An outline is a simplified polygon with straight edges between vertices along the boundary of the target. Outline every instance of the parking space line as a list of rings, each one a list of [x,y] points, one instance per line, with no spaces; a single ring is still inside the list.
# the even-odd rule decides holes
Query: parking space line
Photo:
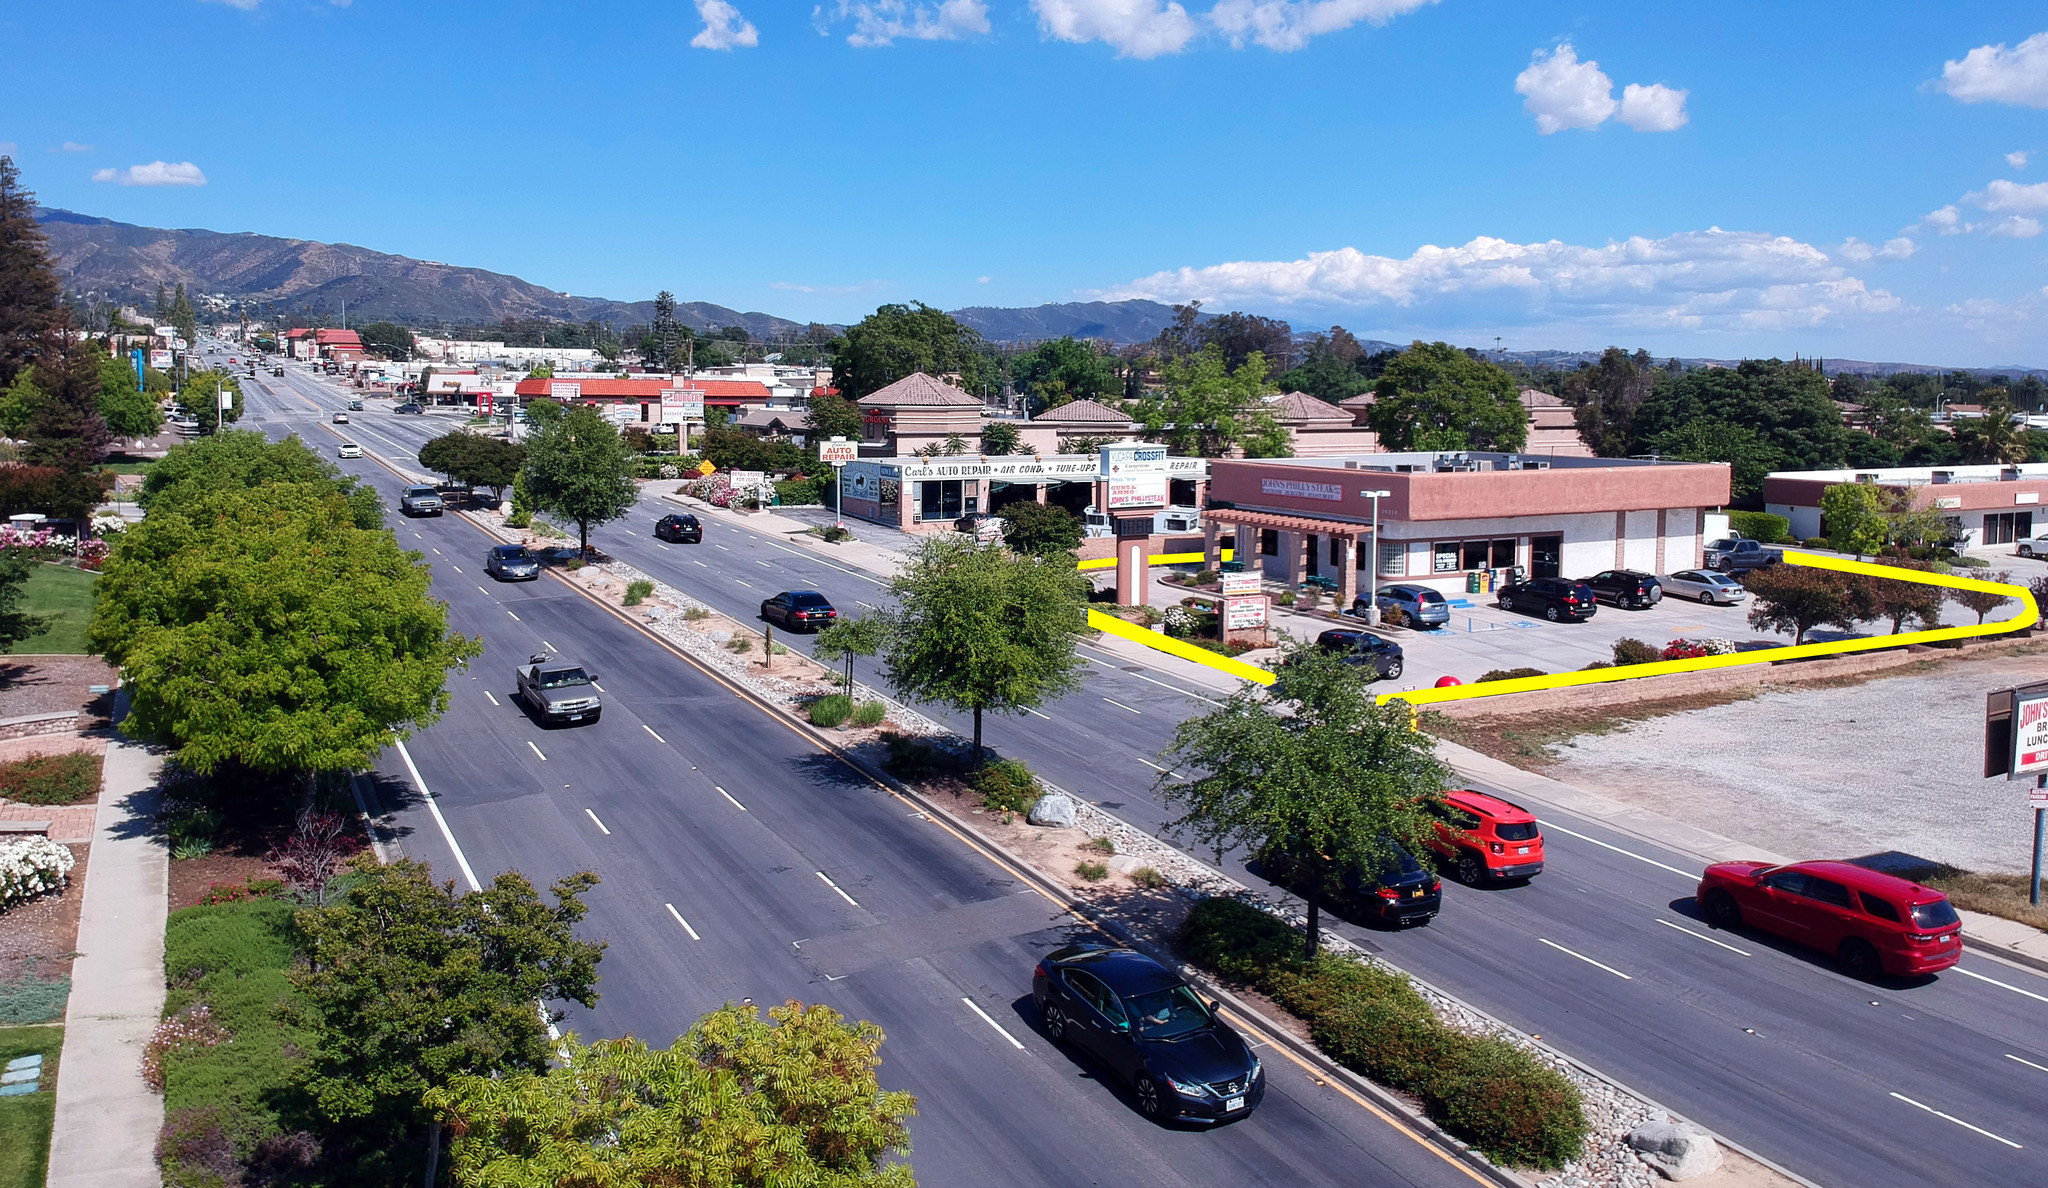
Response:
[[[603,834],[607,836],[611,835],[611,831],[598,817],[592,809],[586,808],[586,813]]]
[[[656,732],[650,727],[643,723],[643,730],[651,736],[658,742],[666,745],[665,740]]]
[[[485,695],[494,707],[499,704],[489,690],[484,690]]]
[[[2005,1053],[2006,1058],[2042,1072],[2048,1073],[2048,1066],[2041,1065],[2009,1053]]]
[[[962,1001],[968,1005],[971,1010],[1006,1040],[1017,1050],[1023,1050],[1024,1045],[1016,1039],[981,1008],[972,999],[963,996]]]
[[[527,740],[529,746],[541,761],[547,761],[547,757],[532,740]]]
[[[1745,957],[1753,956],[1749,952],[1706,935],[1664,919],[1655,919],[1656,923],[1672,928],[1696,939],[1718,946]]]
[[[1539,819],[1539,825],[1546,829],[1552,829],[1623,855],[1696,881],[1703,876],[1680,869],[1589,836],[1557,825],[1553,822]]]
[[[671,915],[690,937],[694,941],[701,941],[701,937],[679,913],[672,903],[663,905]]]
[[[1633,980],[1633,976],[1622,972],[1584,955],[1544,938],[1537,938],[1541,943],[1625,980]]]
[[[1126,710],[1134,714],[1141,714],[1142,711],[1107,697],[1100,698],[1110,704]]]
[[[739,802],[721,786],[714,785],[715,790],[741,811],[746,811],[744,805]]]
[[[2013,1149],[2024,1149],[2022,1145],[1917,1101],[1896,1092],[1890,1092],[1889,1096],[1956,1124],[1964,1128],[1999,1142]]]
[[[1972,971],[1957,966],[1952,968],[1954,972],[1997,986],[2044,1003],[2048,1003],[2048,997]]]
[[[858,903],[823,872],[817,870],[816,875],[829,887],[850,905],[858,907]]]

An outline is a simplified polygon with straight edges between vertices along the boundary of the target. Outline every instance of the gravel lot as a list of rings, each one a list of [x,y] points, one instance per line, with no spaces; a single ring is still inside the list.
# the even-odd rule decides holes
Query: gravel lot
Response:
[[[2048,657],[2033,655],[1957,661],[1929,674],[1878,679],[1853,687],[1767,692],[1752,700],[1649,720],[1605,735],[1584,735],[1556,749],[1563,761],[1545,774],[1787,855],[1837,858],[1894,849],[1978,871],[2025,873],[2033,839],[2025,784],[1981,778],[1984,699],[1987,692],[2048,677]]]

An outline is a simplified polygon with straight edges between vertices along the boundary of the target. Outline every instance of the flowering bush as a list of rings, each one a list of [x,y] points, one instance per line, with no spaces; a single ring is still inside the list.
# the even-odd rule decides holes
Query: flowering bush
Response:
[[[719,472],[685,484],[682,490],[684,494],[706,501],[717,507],[730,507],[735,496],[731,488],[729,473]]]
[[[159,1023],[146,1045],[142,1063],[142,1075],[153,1092],[162,1093],[165,1087],[164,1058],[171,1052],[189,1045],[210,1048],[229,1041],[231,1035],[212,1017],[209,1006],[200,1002]]]
[[[681,472],[679,467],[673,464],[664,463],[657,466],[657,473],[660,478],[666,480],[671,480],[679,478]]]
[[[247,883],[230,883],[210,882],[207,892],[200,898],[199,903],[208,906],[277,896],[284,888],[283,880],[251,878]]]
[[[67,847],[40,836],[0,842],[0,910],[61,888],[68,882],[68,874],[75,864],[75,859]]]
[[[1719,638],[1711,638],[1694,640],[1679,638],[1672,641],[1663,649],[1662,659],[1674,660],[1733,654],[1738,650],[1732,641]]]
[[[106,541],[97,539],[86,539],[73,542],[73,554],[78,559],[80,568],[98,572],[111,552],[111,547]]]

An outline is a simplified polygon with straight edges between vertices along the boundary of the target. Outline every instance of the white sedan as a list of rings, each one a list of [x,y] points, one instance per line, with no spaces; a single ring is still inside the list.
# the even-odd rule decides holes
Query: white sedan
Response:
[[[1662,576],[1660,580],[1666,591],[1692,598],[1709,605],[1726,605],[1738,602],[1748,597],[1748,591],[1735,579],[1725,574],[1705,570],[1689,569]]]
[[[360,458],[364,456],[362,447],[358,443],[350,442],[341,442],[337,448],[338,458]]]

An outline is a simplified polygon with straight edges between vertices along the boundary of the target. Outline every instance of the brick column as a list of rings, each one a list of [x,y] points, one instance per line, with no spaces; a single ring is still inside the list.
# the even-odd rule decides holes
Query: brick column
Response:
[[[1215,570],[1220,563],[1221,541],[1221,525],[1206,519],[1203,524],[1204,542],[1204,569]]]
[[[1658,573],[1666,572],[1666,550],[1667,510],[1659,508],[1657,512],[1655,558],[1655,568]]]
[[[1356,534],[1339,537],[1339,560],[1338,589],[1339,609],[1349,610],[1358,593],[1358,569],[1357,560],[1360,543]]]
[[[1307,534],[1282,530],[1279,535],[1283,569],[1283,580],[1288,588],[1299,590],[1304,576],[1304,552]]]

